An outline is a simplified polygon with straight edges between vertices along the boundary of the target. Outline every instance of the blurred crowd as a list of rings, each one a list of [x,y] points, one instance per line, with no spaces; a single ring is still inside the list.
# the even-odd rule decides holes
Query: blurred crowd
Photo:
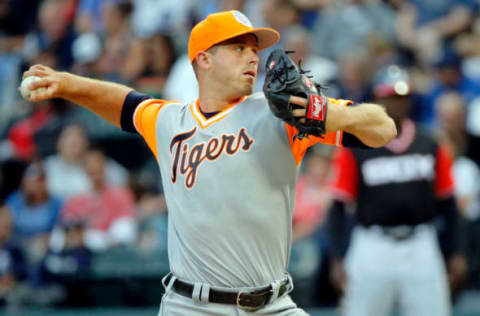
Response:
[[[196,81],[186,51],[189,32],[194,24],[215,11],[237,9],[245,13],[255,26],[273,27],[281,33],[281,40],[273,49],[279,47],[296,51],[292,56],[320,82],[328,87],[328,96],[363,102],[372,100],[376,70],[390,64],[400,65],[409,71],[414,103],[410,117],[447,143],[455,158],[454,173],[458,206],[467,223],[467,250],[469,273],[464,287],[480,290],[480,75],[480,0],[154,0],[0,0],[0,304],[56,304],[66,297],[61,287],[68,282],[68,277],[88,269],[94,257],[115,248],[128,247],[147,254],[165,251],[166,245],[167,211],[155,160],[139,137],[128,135],[95,117],[92,113],[60,99],[32,104],[22,99],[17,90],[24,70],[37,63],[85,76],[122,83],[154,97],[189,102],[197,97]],[[297,296],[298,305],[317,305],[335,300],[335,291],[329,288],[328,266],[329,244],[324,228],[330,201],[328,182],[333,148],[321,147],[310,151],[303,164],[297,187],[297,198],[293,221],[294,237],[291,268],[299,293],[313,293]],[[263,83],[263,65],[269,50],[263,52],[255,91],[260,91]],[[45,295],[36,295],[37,288],[48,289]]]

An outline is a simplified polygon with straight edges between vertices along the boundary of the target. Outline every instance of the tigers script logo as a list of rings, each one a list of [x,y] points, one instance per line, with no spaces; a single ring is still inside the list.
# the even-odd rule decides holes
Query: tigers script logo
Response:
[[[213,137],[207,142],[202,142],[195,145],[190,149],[188,144],[184,142],[193,137],[197,131],[197,127],[194,127],[192,130],[175,135],[172,139],[170,145],[170,153],[174,155],[171,172],[171,179],[173,183],[176,183],[178,171],[185,179],[185,185],[188,189],[192,189],[195,184],[199,167],[205,160],[214,161],[218,159],[224,153],[230,156],[236,154],[240,148],[246,152],[250,150],[254,141],[247,133],[246,128],[241,128],[237,135],[231,134],[222,134],[221,137]]]

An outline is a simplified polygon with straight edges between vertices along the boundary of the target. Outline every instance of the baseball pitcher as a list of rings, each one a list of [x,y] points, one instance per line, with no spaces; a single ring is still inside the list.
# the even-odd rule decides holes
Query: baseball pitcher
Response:
[[[55,97],[64,98],[89,109],[113,124],[127,131],[140,134],[155,155],[160,169],[169,211],[168,243],[171,273],[162,280],[165,290],[159,315],[306,315],[288,296],[294,285],[287,272],[291,240],[291,224],[297,170],[307,149],[316,143],[340,146],[347,144],[363,143],[371,147],[383,146],[396,136],[395,125],[382,107],[374,104],[361,104],[350,108],[349,101],[328,99],[323,95],[320,86],[311,81],[283,51],[277,50],[267,61],[264,93],[252,93],[259,66],[259,51],[279,41],[279,32],[269,28],[254,28],[247,17],[238,11],[227,11],[210,15],[194,27],[189,38],[188,53],[199,84],[199,98],[191,104],[156,99],[140,94],[125,86],[91,79],[53,70],[41,65],[32,66],[24,75],[41,77],[28,87],[33,91],[28,100],[39,101]],[[46,89],[35,94],[40,87]]]

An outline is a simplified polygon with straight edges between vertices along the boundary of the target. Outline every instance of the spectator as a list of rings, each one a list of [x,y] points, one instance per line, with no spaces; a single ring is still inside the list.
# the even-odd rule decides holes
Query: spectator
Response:
[[[417,118],[418,121],[432,128],[436,125],[435,124],[434,106],[437,99],[442,93],[449,91],[457,91],[465,100],[468,107],[471,102],[480,95],[480,83],[464,76],[461,70],[461,58],[452,48],[447,46],[440,55],[437,56],[433,62],[434,70],[433,69],[434,78],[432,86],[427,92],[422,94],[420,112]]]
[[[36,21],[36,17],[39,1],[18,0],[16,1],[1,1],[0,4],[0,91],[0,126],[7,123],[16,109],[15,104],[18,97],[17,86],[20,79],[21,53],[26,34],[30,31]]]
[[[287,29],[300,21],[300,11],[291,1],[283,0],[265,0],[257,4],[258,6],[257,10],[260,10],[263,23],[257,23],[260,25],[264,24],[265,26],[275,28],[280,34],[280,41],[276,44],[262,51],[259,55],[260,58],[259,65],[265,65],[268,56],[274,49],[284,47],[284,35]],[[261,91],[265,76],[264,67],[258,67],[258,73],[254,88],[254,91]]]
[[[8,132],[8,143],[10,150],[9,154],[16,158],[26,161],[31,161],[34,157],[36,153],[36,149],[33,136],[37,129],[48,121],[50,112],[48,108],[43,108],[37,111],[36,111],[28,118],[21,120],[13,125]]]
[[[144,63],[144,59],[131,58],[132,50],[137,49],[139,44],[135,38],[130,25],[129,18],[133,11],[133,4],[129,1],[111,1],[106,3],[103,9],[104,27],[103,39],[104,45],[103,53],[99,61],[99,67],[104,75],[104,79],[120,82],[128,82],[134,78],[138,73]]]
[[[13,192],[17,190],[20,186],[24,172],[28,165],[24,162],[17,160],[10,160],[0,161],[0,204],[2,204],[9,195]]]
[[[301,12],[301,25],[302,25],[310,29],[312,28],[316,21],[318,16],[318,12],[319,12],[328,6],[332,4],[332,0],[290,0]]]
[[[477,16],[472,24],[472,28],[471,32],[465,32],[459,35],[454,42],[454,46],[459,53],[462,57],[463,61],[462,66],[462,70],[465,75],[475,80],[480,81],[480,17]]]
[[[469,273],[467,279],[467,285],[473,284],[478,280],[479,262],[478,250],[480,246],[477,236],[480,222],[480,169],[476,163],[466,156],[466,152],[469,139],[465,129],[466,111],[466,107],[464,99],[457,92],[448,92],[443,94],[438,98],[435,106],[438,123],[438,132],[440,137],[446,141],[454,155],[453,174],[456,183],[455,192],[457,203],[460,211],[466,219],[467,242],[466,253],[469,264]]]
[[[314,277],[322,263],[326,242],[321,227],[330,202],[330,194],[327,183],[327,179],[330,167],[330,160],[331,150],[327,147],[313,147],[307,156],[304,162],[304,170],[297,180],[295,206],[292,220],[293,224],[292,228],[293,240],[289,270],[296,284],[295,291],[292,295],[297,303],[305,307],[314,305],[315,294],[316,278]]]
[[[472,160],[465,156],[466,152],[468,139],[465,128],[466,108],[465,102],[459,94],[454,92],[448,92],[441,95],[438,99],[436,105],[436,110],[438,122],[438,132],[441,138],[445,140],[449,146],[455,158],[453,167],[454,177],[456,180],[456,186],[455,190],[460,210],[467,219],[474,220],[480,218],[480,169]]]
[[[68,198],[74,195],[85,193],[91,191],[91,184],[87,174],[84,169],[84,158],[89,145],[89,141],[84,129],[81,125],[72,124],[66,126],[62,131],[58,139],[57,146],[58,154],[48,157],[45,162],[45,166],[49,191],[58,196],[64,198]],[[125,185],[127,181],[127,171],[117,163],[112,160],[107,160],[106,175],[108,183],[121,185]]]
[[[172,34],[172,36],[177,37],[178,43],[184,43],[188,35],[188,30],[191,26],[191,21],[189,20],[192,6],[191,1],[187,0],[165,0],[161,1],[153,0],[133,0],[135,10],[134,10],[132,18],[132,27],[136,35],[142,38],[147,38],[158,32],[168,34]]]
[[[75,28],[78,33],[101,33],[105,26],[103,11],[105,6],[114,0],[79,0],[78,3],[77,10],[75,18]]]
[[[58,215],[62,206],[62,201],[48,191],[45,172],[41,163],[37,162],[30,165],[24,173],[20,189],[14,192],[7,198],[6,203],[12,215],[14,233],[13,236],[27,252],[29,261],[36,262],[43,256],[48,248],[48,243],[50,235],[57,220]]]
[[[308,75],[312,75],[315,81],[323,85],[328,85],[337,78],[338,72],[337,65],[331,60],[312,54],[311,49],[311,44],[314,38],[310,32],[303,27],[296,25],[286,30],[285,35],[285,49],[294,51],[295,52],[289,55],[297,63],[301,61],[301,67],[309,71]]]
[[[15,95],[16,99],[15,106],[10,112],[5,114],[7,138],[13,149],[14,156],[23,160],[30,161],[35,157],[39,156],[34,138],[35,134],[43,128],[48,127],[58,116],[56,109],[56,104],[65,104],[64,100],[59,102],[52,100],[49,102],[42,102],[38,104],[23,99],[19,99],[20,93],[16,88]],[[32,56],[28,56],[28,64],[44,63],[51,67],[59,67],[59,58],[55,49],[53,46],[43,47],[36,49],[29,47],[29,40],[30,36],[27,36],[24,50],[33,52]],[[18,78],[17,84],[22,79]],[[45,148],[37,148],[41,151]],[[12,81],[15,77],[10,78]]]
[[[262,2],[262,7],[261,7],[263,18],[265,22],[268,26],[273,28],[277,30],[281,33],[286,29],[291,26],[295,24],[299,21],[299,10],[292,2],[283,0],[266,0]]]
[[[31,113],[11,125],[7,132],[7,141],[11,149],[10,155],[15,158],[25,161],[31,161],[35,158],[40,157],[50,148],[43,147],[38,149],[37,142],[44,143],[45,139],[41,136],[36,138],[41,131],[45,131],[55,125],[61,124],[63,114],[59,112],[60,108],[57,105],[63,106],[64,102],[60,101],[51,100],[37,104],[33,103],[28,104],[31,108]],[[49,133],[47,138],[55,138],[57,132],[53,134]]]
[[[106,158],[100,150],[91,150],[86,154],[85,161],[85,166],[92,188],[89,192],[73,196],[66,202],[61,214],[62,219],[66,221],[75,220],[81,220],[87,224],[87,230],[85,236],[85,243],[88,248],[95,251],[101,251],[120,244],[124,245],[134,243],[136,236],[136,223],[134,217],[134,203],[132,193],[127,188],[119,186],[115,187],[109,184],[106,180]]]
[[[207,17],[209,14],[222,11],[236,10],[244,12],[245,0],[229,0],[225,1],[211,0],[206,0],[202,1],[194,1],[197,3],[192,6],[194,11],[197,19],[201,20]]]
[[[165,85],[164,94],[164,98],[171,100],[175,99],[187,103],[195,101],[198,96],[198,84],[192,67],[190,61],[188,54],[184,54],[177,58],[177,59],[173,65],[170,73],[168,77]]]
[[[14,290],[18,283],[24,281],[26,277],[26,262],[22,251],[12,240],[12,218],[8,209],[4,206],[0,206],[0,306],[4,305],[7,302],[9,294]]]
[[[468,105],[467,110],[466,128],[469,137],[467,149],[467,156],[477,163],[480,168],[480,97],[478,97]]]
[[[64,239],[63,248],[56,250],[51,248],[44,257],[36,273],[32,282],[35,288],[42,293],[42,304],[46,305],[59,304],[59,303],[70,306],[85,306],[87,301],[85,293],[88,290],[85,283],[81,281],[83,274],[88,272],[92,261],[92,252],[84,245],[84,237],[86,225],[83,221],[71,220],[73,221],[61,221],[57,227],[62,232]]]
[[[100,78],[105,77],[99,66],[99,60],[101,55],[103,51],[103,46],[100,38],[97,34],[93,33],[83,33],[75,39],[75,40],[72,44],[72,52],[74,60],[74,64],[71,70],[77,74],[95,78]]]
[[[79,125],[68,125],[61,133],[57,143],[57,148],[58,154],[50,157],[46,159],[45,164],[47,179],[47,184],[50,191],[59,196],[67,198],[75,194],[85,192],[89,190],[89,184],[88,179],[83,168],[83,163],[84,155],[88,147],[88,140],[84,130]]]
[[[401,45],[412,51],[418,59],[421,66],[428,66],[436,55],[440,53],[444,42],[450,40],[464,31],[469,27],[472,21],[472,12],[474,12],[475,0],[438,0],[434,1],[412,0],[406,0],[400,7],[396,22],[398,38]]]
[[[371,94],[371,77],[372,68],[371,59],[368,54],[362,54],[355,52],[342,55],[338,60],[339,71],[338,80],[335,84],[338,89],[338,96],[336,97],[352,100],[360,100],[357,102],[366,102],[372,99]]]
[[[330,200],[330,193],[327,182],[330,166],[330,157],[331,153],[329,148],[317,148],[315,146],[308,156],[305,162],[305,169],[299,177],[297,181],[295,205],[293,219],[293,240],[297,241],[312,235],[323,221],[329,206]]]
[[[72,43],[76,36],[71,25],[72,22],[75,2],[72,0],[46,0],[41,2],[38,17],[38,29],[27,36],[24,48],[24,54],[29,62],[42,51],[53,49],[58,60],[58,67],[62,69],[69,69],[73,62],[71,47]]]
[[[395,40],[394,11],[387,5],[381,1],[375,0],[338,0],[321,10],[313,29],[315,41],[313,43],[313,51],[318,55],[335,60],[344,54],[353,52],[363,54],[367,52],[367,39],[374,34],[387,40],[392,44]]]
[[[15,36],[25,36],[32,26],[33,26],[35,21],[39,3],[38,1],[20,0],[15,1],[2,1],[0,5],[0,28],[5,38],[1,40],[10,39]]]
[[[138,56],[146,60],[144,69],[135,80],[134,85],[136,90],[158,97],[162,97],[166,82],[171,69],[176,59],[175,47],[172,38],[169,36],[160,33],[142,41],[145,46],[144,56]]]
[[[168,221],[167,216],[167,208],[164,194],[156,193],[153,182],[149,185],[140,175],[131,178],[130,187],[134,195],[135,199],[136,219],[138,223],[138,230],[137,245],[141,252],[148,254],[152,254],[159,251],[166,251],[167,247],[167,225]]]

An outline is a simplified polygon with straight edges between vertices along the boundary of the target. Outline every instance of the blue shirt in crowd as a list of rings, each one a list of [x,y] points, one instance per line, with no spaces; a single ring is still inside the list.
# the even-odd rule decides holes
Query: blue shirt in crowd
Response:
[[[44,203],[40,205],[31,206],[27,205],[25,198],[21,192],[22,191],[16,191],[7,198],[6,203],[10,210],[13,218],[14,236],[20,238],[27,238],[32,237],[38,234],[47,233],[52,231],[62,206],[62,202],[59,198],[51,197]]]
[[[415,7],[417,12],[417,17],[416,24],[418,28],[424,25],[446,16],[450,13],[457,7],[460,6],[464,7],[473,12],[476,7],[475,0],[410,0],[409,3]]]
[[[467,105],[471,103],[475,99],[480,96],[480,83],[467,77],[462,77],[462,79],[458,82],[456,86],[449,87],[437,81],[434,85],[432,90],[427,94],[420,97],[421,107],[414,119],[428,127],[434,127],[436,122],[435,113],[435,104],[441,95],[449,91],[454,91],[460,94],[464,99]]]

